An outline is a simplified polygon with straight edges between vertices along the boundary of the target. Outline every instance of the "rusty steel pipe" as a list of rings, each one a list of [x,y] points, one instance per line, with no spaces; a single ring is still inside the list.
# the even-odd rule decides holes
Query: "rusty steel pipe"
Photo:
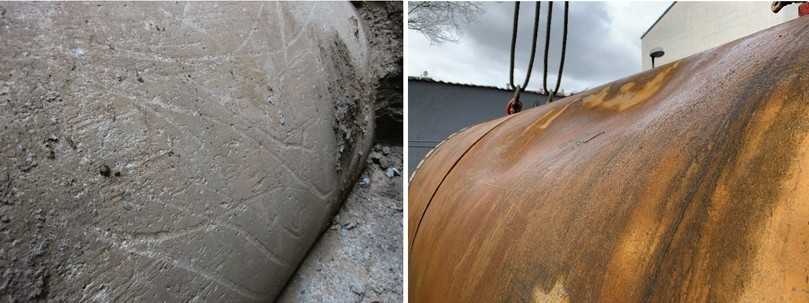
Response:
[[[540,107],[471,127],[449,138],[427,156],[411,180],[409,195],[409,299],[419,302],[807,302],[809,285],[809,34],[809,18],[800,18],[707,51]]]

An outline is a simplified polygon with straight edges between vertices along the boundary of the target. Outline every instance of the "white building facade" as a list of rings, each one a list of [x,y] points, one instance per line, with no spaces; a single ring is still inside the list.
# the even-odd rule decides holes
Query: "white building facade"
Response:
[[[642,48],[641,56],[643,71],[652,68],[650,53],[657,48],[661,48],[665,54],[661,57],[655,58],[654,65],[659,66],[713,48],[798,17],[798,6],[793,4],[785,7],[777,14],[773,13],[770,8],[771,2],[761,1],[757,2],[674,2],[648,30],[641,36]]]

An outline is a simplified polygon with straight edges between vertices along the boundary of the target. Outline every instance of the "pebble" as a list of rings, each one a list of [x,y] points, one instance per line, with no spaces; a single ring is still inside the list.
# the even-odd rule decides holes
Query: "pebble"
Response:
[[[400,174],[400,173],[396,168],[390,167],[386,170],[386,172],[385,173],[387,177],[392,178],[395,176],[401,175]]]
[[[351,230],[354,229],[357,225],[357,223],[355,222],[350,222],[346,224],[341,225],[347,230]]]

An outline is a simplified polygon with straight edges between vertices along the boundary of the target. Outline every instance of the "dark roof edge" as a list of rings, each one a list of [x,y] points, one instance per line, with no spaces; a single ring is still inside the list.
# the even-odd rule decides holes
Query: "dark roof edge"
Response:
[[[408,76],[408,81],[416,81],[441,84],[459,86],[479,88],[483,88],[492,89],[511,92],[511,90],[509,89],[493,86],[482,85],[461,83],[450,82],[432,79],[433,78],[426,77]],[[531,91],[527,90],[523,93],[529,93],[538,95],[547,96],[546,92],[540,91]],[[572,94],[569,94],[557,93],[556,97],[564,97]]]
[[[649,28],[644,32],[640,38],[643,39],[656,25],[669,11],[677,2],[678,1],[673,1],[669,7],[665,10]]]

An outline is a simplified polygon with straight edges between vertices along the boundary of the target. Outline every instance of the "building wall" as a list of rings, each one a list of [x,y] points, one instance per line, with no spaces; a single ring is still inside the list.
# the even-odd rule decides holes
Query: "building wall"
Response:
[[[408,163],[411,174],[423,157],[436,145],[460,129],[504,116],[506,103],[512,97],[512,92],[495,88],[468,86],[409,79],[408,118],[408,146],[409,156]],[[532,93],[525,93],[520,97],[525,109],[535,104],[544,104],[546,96]]]
[[[642,39],[642,51],[641,55],[643,71],[651,68],[650,50],[656,47],[662,47],[665,53],[664,57],[655,59],[655,65],[659,66],[721,45],[770,27],[797,18],[797,5],[789,5],[776,14],[772,13],[769,0],[756,2],[676,2],[669,10]]]

